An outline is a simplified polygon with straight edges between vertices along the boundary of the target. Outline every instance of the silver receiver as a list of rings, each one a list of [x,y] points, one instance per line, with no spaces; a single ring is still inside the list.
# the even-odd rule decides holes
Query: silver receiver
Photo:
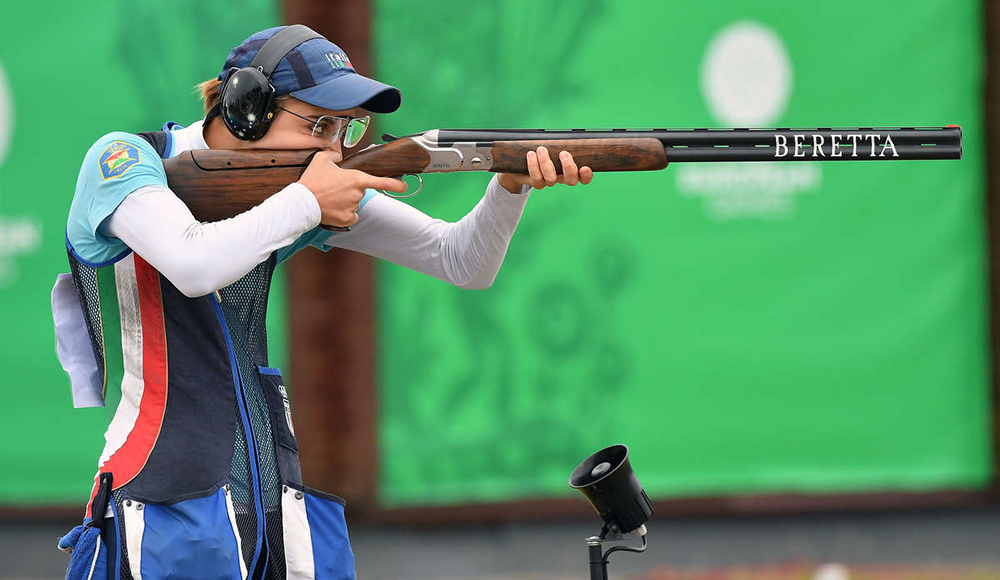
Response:
[[[473,142],[458,142],[449,147],[438,147],[438,130],[434,129],[424,133],[411,139],[420,146],[428,153],[430,160],[424,173],[439,172],[466,171],[489,171],[493,165],[492,146],[479,146]]]

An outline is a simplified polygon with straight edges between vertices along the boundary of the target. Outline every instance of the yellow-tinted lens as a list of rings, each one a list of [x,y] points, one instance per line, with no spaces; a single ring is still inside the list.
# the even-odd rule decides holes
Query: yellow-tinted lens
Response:
[[[370,116],[352,119],[347,125],[343,141],[344,147],[350,148],[355,146],[360,142],[367,130],[370,122]]]

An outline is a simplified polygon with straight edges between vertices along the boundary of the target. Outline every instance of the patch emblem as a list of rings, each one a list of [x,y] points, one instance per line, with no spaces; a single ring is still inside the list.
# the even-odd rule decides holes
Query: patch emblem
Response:
[[[119,177],[141,161],[141,154],[137,147],[128,143],[121,141],[114,141],[106,148],[100,157],[99,162],[101,170],[104,180]]]

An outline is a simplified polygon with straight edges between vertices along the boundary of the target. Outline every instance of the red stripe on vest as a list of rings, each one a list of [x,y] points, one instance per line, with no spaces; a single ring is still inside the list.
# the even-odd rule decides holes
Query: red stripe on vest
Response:
[[[162,424],[167,396],[167,356],[164,318],[159,273],[138,255],[133,253],[139,300],[142,332],[143,390],[139,412],[134,425],[123,444],[105,463],[100,472],[113,473],[113,488],[117,489],[132,480],[141,472],[158,438]],[[91,495],[91,504],[97,491],[99,473]],[[88,518],[91,507],[88,503]]]

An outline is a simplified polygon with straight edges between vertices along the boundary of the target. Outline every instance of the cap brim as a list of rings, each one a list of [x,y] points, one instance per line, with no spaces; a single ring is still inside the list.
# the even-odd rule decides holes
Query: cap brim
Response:
[[[390,113],[398,109],[401,103],[401,92],[396,88],[355,73],[348,73],[315,86],[290,93],[294,97],[312,105],[332,110],[345,110],[357,107],[376,113]]]

